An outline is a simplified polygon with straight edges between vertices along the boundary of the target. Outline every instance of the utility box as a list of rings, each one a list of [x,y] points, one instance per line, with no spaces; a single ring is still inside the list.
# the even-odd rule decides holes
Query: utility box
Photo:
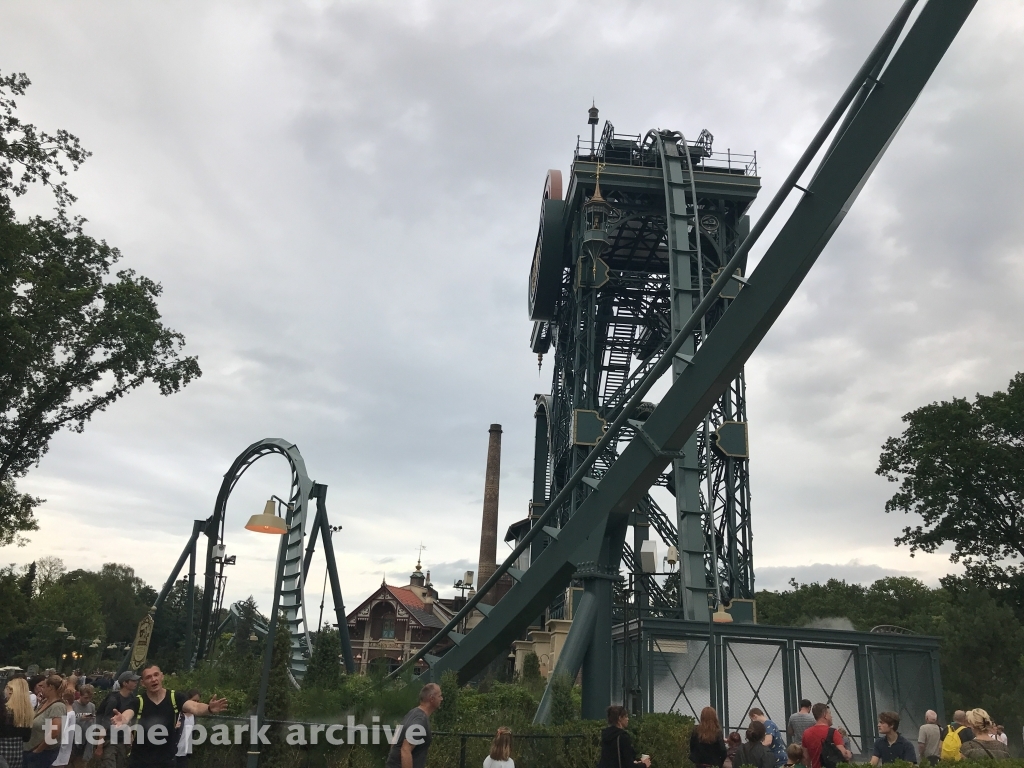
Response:
[[[641,570],[645,573],[658,573],[657,542],[654,540],[647,540],[642,543],[640,552]]]

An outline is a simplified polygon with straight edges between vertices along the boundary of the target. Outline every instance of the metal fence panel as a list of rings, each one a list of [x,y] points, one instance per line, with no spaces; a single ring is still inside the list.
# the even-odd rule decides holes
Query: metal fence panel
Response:
[[[875,721],[879,711],[891,710],[900,713],[903,732],[913,735],[927,709],[943,710],[937,638],[796,627],[735,624],[722,627],[657,615],[613,629],[614,666],[613,679],[614,702],[626,704],[632,711],[677,712],[697,718],[703,706],[715,705],[726,730],[741,730],[747,726],[749,708],[757,706],[782,728],[801,697],[830,705],[836,728],[844,728],[852,739],[854,753],[866,754],[876,736]],[[715,669],[712,673],[708,642],[709,634],[714,638]]]
[[[883,711],[895,711],[900,717],[901,722],[900,731],[913,737],[924,720],[924,714],[928,709],[941,710],[941,704],[936,694],[930,653],[922,652],[909,652],[871,649],[869,653],[875,715]]]
[[[673,711],[699,718],[700,710],[710,702],[711,690],[707,640],[699,638],[675,638],[651,637],[650,670],[651,711],[664,713]]]
[[[728,731],[744,730],[749,723],[748,711],[755,706],[762,709],[768,717],[783,727],[788,717],[785,708],[784,683],[785,645],[777,643],[757,643],[726,638],[723,644],[725,660],[725,689],[726,693],[723,722]]]

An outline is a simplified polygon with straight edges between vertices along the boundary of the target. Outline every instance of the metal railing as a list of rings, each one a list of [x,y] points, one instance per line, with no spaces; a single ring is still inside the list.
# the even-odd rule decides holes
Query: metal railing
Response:
[[[519,768],[550,768],[554,766],[585,766],[589,768],[594,764],[597,751],[597,734],[515,734],[513,738],[512,757]],[[480,765],[488,753],[495,733],[465,733],[436,731],[432,734],[436,744],[445,740],[457,738],[459,745],[457,761],[451,759],[453,755],[446,760],[432,747],[431,764],[459,768]]]
[[[656,147],[644,143],[645,136],[640,135],[612,133],[603,135],[600,142],[591,147],[591,143],[578,135],[573,161],[595,162],[642,167],[660,167],[660,159]],[[724,152],[711,152],[706,155],[703,147],[696,144],[687,144],[694,154],[694,169],[698,171],[731,173],[739,175],[758,176],[756,150],[751,154],[732,152],[729,148]]]
[[[592,768],[599,750],[598,733],[545,734],[516,733],[513,737],[512,756],[518,768]],[[467,768],[481,764],[488,753],[495,733],[434,730],[429,762],[438,768]],[[317,744],[294,745],[288,748],[303,753],[297,760],[304,768],[327,768],[335,763],[338,747],[365,751],[380,758],[390,749],[389,743],[364,743],[361,738],[353,743],[338,744],[329,743],[321,731]],[[207,742],[196,749],[192,763],[203,767],[213,765],[224,768],[242,765],[247,745],[215,745]],[[304,726],[343,725],[339,716],[331,720],[306,721],[265,719],[264,723],[274,726],[268,736],[273,740],[282,738],[284,729],[293,725]],[[250,717],[215,715],[202,719],[208,723],[250,723]],[[212,748],[215,754],[205,754]]]

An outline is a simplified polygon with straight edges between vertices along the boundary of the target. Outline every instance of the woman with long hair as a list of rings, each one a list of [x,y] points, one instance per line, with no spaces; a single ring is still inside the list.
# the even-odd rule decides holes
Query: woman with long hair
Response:
[[[690,760],[699,768],[722,768],[727,756],[728,752],[716,710],[709,706],[702,709],[699,722],[691,732],[690,743]]]
[[[967,724],[974,733],[974,739],[962,742],[960,750],[963,757],[969,759],[1006,759],[1010,757],[1007,746],[997,739],[995,733],[995,725],[984,709],[976,708],[966,713]]]
[[[489,755],[483,760],[483,768],[515,768],[514,763],[511,757],[512,733],[510,729],[506,727],[500,727],[497,731],[496,735],[492,743]]]
[[[27,681],[23,678],[12,678],[5,687],[5,704],[0,721],[0,756],[6,760],[10,768],[21,768],[23,760],[23,744],[30,738],[32,722],[34,718]]]
[[[64,685],[63,677],[53,674],[44,679],[37,687],[38,700],[33,721],[30,739],[24,743],[23,768],[50,768],[57,756],[61,743],[61,726],[67,710],[61,698],[61,691]]]

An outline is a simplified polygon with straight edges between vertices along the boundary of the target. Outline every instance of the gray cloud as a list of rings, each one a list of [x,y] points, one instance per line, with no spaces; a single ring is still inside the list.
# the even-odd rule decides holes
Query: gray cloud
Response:
[[[0,69],[28,71],[35,84],[21,104],[28,120],[71,129],[96,154],[71,182],[92,232],[121,247],[127,264],[165,284],[162,311],[200,356],[206,376],[170,400],[142,390],[94,420],[84,435],[61,435],[24,487],[47,498],[42,530],[27,548],[0,551],[10,561],[57,553],[75,567],[125,560],[155,585],[165,577],[195,518],[208,516],[223,473],[246,444],[276,435],[297,442],[314,477],[327,485],[348,603],[379,585],[383,567],[403,584],[423,540],[425,564],[475,562],[488,423],[504,424],[501,528],[524,515],[530,490],[533,393],[549,389],[549,365],[538,379],[525,310],[525,288],[542,182],[548,167],[566,171],[591,98],[621,131],[710,128],[719,147],[757,152],[768,198],[896,9],[896,1],[715,4],[644,2],[462,4],[439,2],[105,4],[61,6],[9,3],[0,35]],[[923,403],[1003,387],[1021,363],[1024,298],[1019,134],[1024,101],[1013,75],[1022,68],[1020,5],[1010,1],[983,3],[972,15],[847,219],[748,367],[757,584],[772,584],[773,570],[824,551],[887,571],[912,570],[932,580],[950,567],[943,555],[913,560],[891,543],[905,521],[883,514],[890,487],[873,473],[881,443],[900,429],[900,415]],[[229,547],[240,555],[228,595],[269,601],[273,545],[241,530],[245,517],[286,481],[284,467],[266,461],[241,480],[229,511]]]

